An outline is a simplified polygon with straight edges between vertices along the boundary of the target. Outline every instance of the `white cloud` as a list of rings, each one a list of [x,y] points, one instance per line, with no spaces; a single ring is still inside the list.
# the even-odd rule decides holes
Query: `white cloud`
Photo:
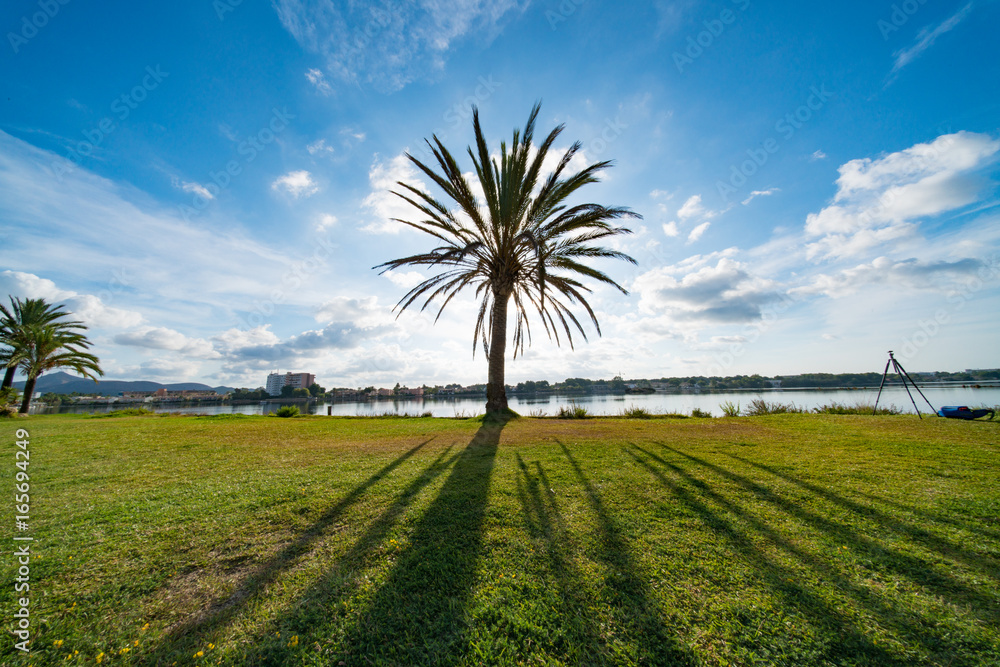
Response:
[[[248,330],[232,328],[212,338],[216,348],[224,352],[232,352],[247,347],[277,344],[280,340],[270,329],[270,325],[263,325]]]
[[[816,161],[825,159],[829,156],[821,150],[816,150],[811,156],[810,160]]]
[[[879,257],[871,262],[858,265],[833,274],[822,274],[812,278],[810,284],[788,290],[791,294],[823,295],[835,298],[850,296],[872,285],[897,289],[948,291],[973,279],[987,267],[982,260],[968,258],[954,261],[921,261],[913,258],[901,261],[894,261],[887,257]]]
[[[6,270],[0,273],[0,290],[10,295],[25,298],[43,299],[54,304],[63,304],[73,319],[77,319],[92,328],[123,328],[136,326],[144,322],[144,317],[138,312],[112,307],[105,303],[97,296],[58,288],[54,282],[30,273]]]
[[[432,77],[441,72],[454,42],[474,32],[479,42],[488,42],[503,29],[506,18],[524,10],[530,0],[425,0],[376,6],[370,3],[304,2],[300,0],[275,0],[273,4],[283,25],[307,52],[324,57],[327,73],[333,78],[354,84],[366,83],[383,92],[400,90],[413,80]]]
[[[988,135],[960,132],[941,136],[932,142],[919,144],[904,150],[874,159],[857,159],[840,166],[837,192],[831,205],[807,217],[805,229],[808,236],[825,238],[809,245],[809,257],[841,257],[856,254],[891,240],[896,240],[914,233],[916,223],[921,219],[956,210],[977,202],[984,187],[984,179],[976,172],[995,161],[1000,143]]]
[[[668,201],[673,198],[673,194],[663,190],[655,189],[650,193],[650,197],[654,199],[659,200]]]
[[[414,271],[404,273],[392,271],[388,271],[382,274],[394,284],[404,289],[409,290],[424,281],[426,277],[419,273]]]
[[[203,339],[190,338],[175,330],[163,327],[147,327],[119,334],[114,337],[114,342],[120,345],[175,351],[187,356],[208,359],[213,359],[221,356],[214,348],[211,342]]]
[[[776,282],[753,276],[745,265],[729,257],[714,254],[709,257],[695,256],[679,264],[652,270],[638,277],[632,288],[640,296],[639,313],[653,317],[639,323],[640,328],[648,332],[658,329],[664,334],[677,329],[690,333],[710,325],[745,323],[760,320],[763,306],[782,298]],[[712,266],[711,258],[718,259]]]
[[[313,68],[306,71],[305,75],[311,84],[313,84],[319,93],[325,96],[329,96],[333,91],[331,86],[325,77],[324,73],[318,69]]]
[[[693,218],[704,218],[709,212],[702,206],[702,199],[700,195],[694,195],[687,200],[679,210],[677,214],[678,218],[683,222]]]
[[[688,236],[687,243],[693,243],[697,241],[701,238],[711,225],[711,222],[705,222],[692,229]]]
[[[201,369],[200,363],[184,360],[176,360],[155,359],[142,362],[138,365],[115,368],[112,372],[119,377],[156,378],[160,381],[168,380],[181,381],[190,381],[190,378],[196,377]]]
[[[895,60],[892,72],[895,73],[907,65],[932,46],[938,37],[952,30],[963,20],[967,17],[973,8],[973,2],[969,2],[963,8],[940,24],[932,28],[928,27],[921,30],[917,37],[917,41],[913,46],[894,52]]]
[[[668,237],[677,237],[679,233],[678,225],[676,221],[669,221],[671,222],[664,223],[662,227],[664,234]]]
[[[345,128],[340,131],[341,136],[345,138],[345,140],[352,140],[358,142],[362,142],[366,140],[366,135],[363,131],[353,128]]]
[[[401,190],[397,182],[404,182],[424,192],[430,192],[420,179],[416,169],[405,155],[401,153],[387,163],[376,159],[369,172],[371,191],[362,204],[375,215],[377,220],[362,228],[366,232],[380,234],[396,234],[406,227],[392,218],[407,219],[420,214],[412,206],[391,192]]]
[[[313,195],[319,191],[319,187],[312,178],[311,174],[307,171],[303,170],[293,171],[275,180],[272,184],[272,189],[277,190],[283,190],[296,199]]]
[[[328,214],[323,214],[315,226],[315,230],[318,232],[324,232],[337,224],[338,220],[335,216]]]
[[[320,323],[343,322],[351,322],[364,327],[370,327],[388,324],[394,322],[394,317],[390,309],[380,304],[376,296],[362,298],[346,297],[339,297],[326,301],[316,310],[315,320]]]

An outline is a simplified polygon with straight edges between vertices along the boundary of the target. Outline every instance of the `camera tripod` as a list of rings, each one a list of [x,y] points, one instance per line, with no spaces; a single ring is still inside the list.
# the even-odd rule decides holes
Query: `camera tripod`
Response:
[[[877,406],[891,365],[899,376],[906,391],[920,419],[923,418],[910,391],[907,382],[909,380],[913,387],[929,405],[933,414],[936,412],[933,406],[920,390],[916,383],[894,357],[893,351],[889,351],[889,359],[885,368],[873,411],[873,415],[877,414]]]

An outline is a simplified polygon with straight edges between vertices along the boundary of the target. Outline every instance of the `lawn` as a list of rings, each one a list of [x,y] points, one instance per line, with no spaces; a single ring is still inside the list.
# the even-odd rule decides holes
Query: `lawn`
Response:
[[[0,652],[3,665],[797,665],[1000,665],[1000,424],[898,416],[877,417],[793,414],[751,418],[669,419],[516,420],[502,427],[473,420],[233,417],[35,417],[2,422],[3,522],[8,536],[31,535],[31,652],[20,656],[9,632]],[[30,432],[30,531],[14,531],[15,428]],[[6,546],[0,556],[2,621],[14,629],[16,561]]]

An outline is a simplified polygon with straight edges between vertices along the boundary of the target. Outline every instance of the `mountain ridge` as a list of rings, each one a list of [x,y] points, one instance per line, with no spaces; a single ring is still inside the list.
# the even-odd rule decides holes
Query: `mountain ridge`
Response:
[[[92,380],[75,376],[65,372],[61,371],[40,376],[35,387],[36,392],[45,393],[68,394],[75,393],[114,396],[126,391],[153,392],[163,388],[169,391],[213,391],[222,395],[229,392],[234,388],[224,386],[212,387],[205,384],[192,382],[164,384],[152,381],[101,380],[96,383]],[[25,381],[15,382],[13,386],[23,392]]]

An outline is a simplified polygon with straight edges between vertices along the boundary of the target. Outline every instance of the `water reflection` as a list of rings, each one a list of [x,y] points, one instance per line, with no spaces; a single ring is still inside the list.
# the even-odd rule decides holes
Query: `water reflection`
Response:
[[[591,415],[616,415],[633,406],[656,414],[673,413],[690,414],[695,408],[721,417],[720,405],[728,401],[745,408],[756,397],[793,404],[808,409],[835,402],[850,405],[875,402],[876,389],[855,390],[775,390],[760,392],[727,392],[687,394],[607,395],[556,395],[510,396],[510,408],[525,416],[555,416],[560,409],[574,404],[585,407]],[[294,405],[303,413],[318,415],[353,416],[409,415],[418,416],[428,413],[435,417],[472,417],[484,413],[485,397],[449,397],[445,398],[416,398],[354,402],[312,403],[273,401],[244,405],[217,404],[211,405],[195,405],[173,404],[150,407],[156,412],[177,412],[199,414],[271,414],[286,405]],[[944,405],[1000,406],[1000,388],[949,387],[922,389],[935,408]],[[133,405],[65,406],[40,410],[39,413],[99,413],[137,406]],[[886,388],[880,402],[881,407],[892,405],[911,414],[913,409],[903,388]]]

